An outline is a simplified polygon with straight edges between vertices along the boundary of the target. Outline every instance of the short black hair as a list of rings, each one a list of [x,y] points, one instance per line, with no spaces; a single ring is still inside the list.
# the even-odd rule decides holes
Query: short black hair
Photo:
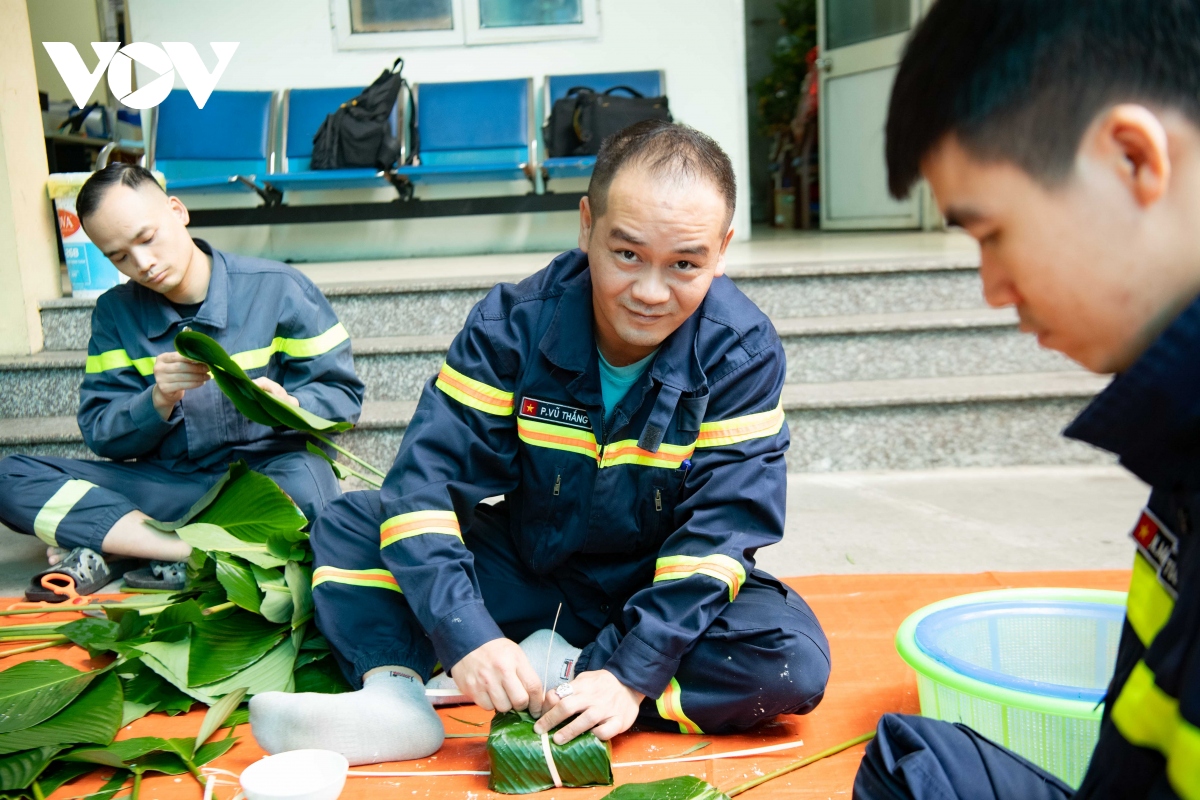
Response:
[[[984,160],[1012,162],[1045,186],[1058,185],[1070,175],[1081,139],[1096,116],[1112,105],[1126,101],[1175,109],[1200,126],[1200,0],[938,0],[908,42],[893,88],[886,127],[886,149],[889,189],[896,198],[904,198],[920,174],[920,161],[947,135],[952,133],[969,153]]]
[[[729,157],[711,137],[686,125],[658,120],[646,120],[627,127],[605,139],[600,148],[590,181],[587,194],[594,218],[603,215],[606,209],[608,190],[618,171],[629,163],[640,163],[655,173],[707,179],[717,187],[725,200],[728,212],[725,226],[731,222],[736,204],[736,177]]]
[[[87,179],[81,188],[76,200],[76,213],[81,221],[95,212],[109,188],[119,184],[135,189],[146,183],[151,183],[162,191],[161,185],[151,171],[139,165],[120,162],[114,162],[95,172]]]

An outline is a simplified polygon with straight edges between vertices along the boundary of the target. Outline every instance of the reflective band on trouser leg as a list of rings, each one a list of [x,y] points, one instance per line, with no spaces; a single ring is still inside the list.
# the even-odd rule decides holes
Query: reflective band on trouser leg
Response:
[[[681,733],[699,735],[703,733],[699,726],[688,718],[682,709],[681,698],[682,691],[680,685],[676,679],[672,678],[669,684],[656,702],[656,707],[661,718],[678,723]]]
[[[774,409],[727,420],[710,422],[701,425],[696,447],[700,448],[730,445],[757,438],[765,438],[775,435],[782,429],[785,419],[781,401]]]
[[[39,511],[34,520],[34,532],[39,539],[51,546],[58,546],[56,537],[57,529],[63,519],[86,493],[96,485],[85,480],[71,479],[63,484]]]
[[[528,445],[576,453],[595,460],[598,450],[594,434],[574,428],[518,418],[517,426],[519,439]]]
[[[450,535],[462,539],[461,532],[456,515],[453,511],[432,510],[412,512],[395,516],[385,521],[381,526],[381,549],[401,540],[419,535],[433,533]]]
[[[656,569],[653,582],[679,580],[698,574],[707,575],[725,583],[729,589],[729,598],[732,603],[746,579],[746,575],[742,564],[733,558],[723,555],[715,554],[704,557],[680,556],[671,556],[659,558],[656,563]]]
[[[338,583],[350,585],[384,589],[399,593],[403,593],[393,575],[387,569],[366,569],[360,570],[344,569],[328,566],[321,566],[314,571],[312,583],[313,590],[323,583]]]
[[[513,394],[468,377],[444,363],[435,384],[444,393],[465,405],[483,412],[500,416],[508,416],[513,414]]]
[[[1178,701],[1162,690],[1155,682],[1154,672],[1142,661],[1138,661],[1112,707],[1111,717],[1114,724],[1123,737],[1133,745],[1154,749],[1163,754],[1167,762],[1167,777],[1173,789],[1185,800],[1200,800],[1200,729],[1181,717]]]
[[[1140,552],[1135,555],[1131,582],[1127,602],[1127,619],[1144,646],[1148,647],[1169,618],[1175,602],[1160,583],[1154,568]]]
[[[85,366],[85,373],[92,374],[113,370],[132,367],[141,375],[147,376],[152,374],[156,357],[152,356],[135,359],[131,358],[124,349],[107,351],[96,355],[87,356]]]
[[[626,464],[673,469],[679,468],[684,460],[690,457],[694,451],[695,445],[679,445],[661,444],[657,452],[652,453],[637,446],[637,440],[624,440],[611,443],[605,447],[600,467],[605,468]]]

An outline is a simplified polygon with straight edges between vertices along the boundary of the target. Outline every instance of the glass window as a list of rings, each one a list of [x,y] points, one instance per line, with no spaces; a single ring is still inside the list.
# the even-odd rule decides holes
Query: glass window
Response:
[[[534,26],[581,24],[583,20],[583,0],[479,0],[480,28],[502,28]]]
[[[452,0],[350,0],[352,33],[453,30]]]
[[[825,0],[826,38],[825,49],[834,49],[906,31],[910,28],[910,0]]]

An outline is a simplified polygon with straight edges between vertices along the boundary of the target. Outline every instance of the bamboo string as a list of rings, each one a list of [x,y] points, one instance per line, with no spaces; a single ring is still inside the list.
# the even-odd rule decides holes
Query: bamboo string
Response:
[[[838,753],[874,738],[876,732],[872,731],[825,750],[760,777],[739,785],[725,793],[731,798],[766,782]]]

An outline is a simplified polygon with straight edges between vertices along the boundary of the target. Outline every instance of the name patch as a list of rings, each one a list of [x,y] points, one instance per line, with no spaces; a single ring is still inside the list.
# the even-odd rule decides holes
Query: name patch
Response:
[[[1177,570],[1178,538],[1153,513],[1145,509],[1131,533],[1139,551],[1156,571],[1160,583],[1172,599],[1177,599]]]
[[[585,409],[569,406],[554,402],[526,396],[522,399],[519,412],[519,416],[524,418],[588,431],[592,430],[590,419]]]

